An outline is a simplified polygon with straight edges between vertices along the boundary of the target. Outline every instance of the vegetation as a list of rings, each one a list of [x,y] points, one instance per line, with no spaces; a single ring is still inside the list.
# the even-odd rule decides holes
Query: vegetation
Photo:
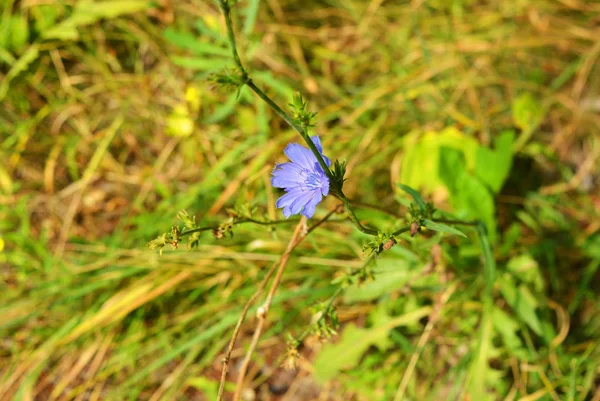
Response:
[[[240,59],[255,86],[307,131],[320,136],[326,156],[340,161],[332,176],[340,193],[325,197],[312,219],[284,218],[274,202],[282,194],[269,183],[274,162],[284,162],[283,148],[302,139],[253,89],[231,53],[231,40],[218,1],[3,1],[0,10],[0,265],[2,276],[0,299],[0,400],[215,400],[224,360],[237,321],[258,288],[265,288],[252,303],[227,362],[226,400],[238,389],[243,400],[600,400],[600,288],[600,134],[599,4],[592,1],[334,1],[248,0],[229,5]]]

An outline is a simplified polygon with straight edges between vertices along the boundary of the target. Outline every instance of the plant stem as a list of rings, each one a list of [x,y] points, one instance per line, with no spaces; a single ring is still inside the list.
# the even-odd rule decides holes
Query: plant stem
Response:
[[[235,63],[240,70],[242,74],[244,81],[247,81],[248,75],[242,63],[238,53],[235,35],[233,29],[233,25],[231,19],[230,11],[231,11],[227,0],[219,0],[219,4],[223,14],[225,18],[228,36],[229,43]]]
[[[248,79],[246,83],[248,87],[249,87],[263,100],[282,118],[293,128],[300,134],[316,158],[319,164],[330,180],[330,182],[333,182],[333,176],[323,157],[316,147],[305,128],[295,123],[291,116],[288,114],[261,90],[261,89],[257,87],[251,79]]]
[[[245,218],[247,219],[243,219],[236,221],[232,222],[232,225],[237,225],[247,223],[253,223],[266,226],[271,225],[283,224],[290,223],[294,223],[300,220],[297,218],[287,219],[283,220],[261,221],[249,218]],[[220,226],[207,226],[203,227],[199,227],[185,231],[180,234],[181,237],[194,233],[207,231],[216,229]]]
[[[332,173],[323,157],[310,137],[305,127],[296,123],[292,117],[287,113],[254,83],[248,74],[242,63],[237,50],[237,45],[231,18],[231,10],[227,0],[219,0],[219,4],[224,15],[228,34],[229,44],[231,48],[235,64],[241,72],[244,83],[257,95],[264,101],[285,121],[300,134],[316,158],[319,164],[329,179],[332,189],[331,193],[342,201],[346,210],[350,217],[350,219],[360,231],[366,234],[376,236],[378,231],[364,226],[360,222],[354,212],[350,201],[343,192],[341,184],[337,184]]]
[[[405,226],[399,229],[393,233],[394,236],[399,235],[405,232],[409,232],[411,230],[411,226],[409,225],[407,226]]]

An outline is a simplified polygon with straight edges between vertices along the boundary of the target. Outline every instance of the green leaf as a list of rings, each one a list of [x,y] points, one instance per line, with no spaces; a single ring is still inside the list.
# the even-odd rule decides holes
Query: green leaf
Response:
[[[396,184],[398,187],[410,195],[418,206],[421,211],[425,211],[426,207],[426,203],[418,192],[412,188],[406,185],[402,184]]]
[[[26,17],[20,14],[12,16],[10,20],[11,34],[10,41],[12,50],[19,52],[27,45],[29,37],[29,28]]]
[[[534,331],[538,335],[542,335],[542,327],[539,319],[535,311],[537,306],[537,302],[528,289],[524,286],[516,287],[515,283],[507,275],[498,280],[500,287],[500,291],[507,302],[516,313],[518,317]]]
[[[514,131],[505,131],[495,139],[495,150],[490,149],[483,147],[478,148],[476,154],[476,159],[475,174],[487,185],[491,188],[494,193],[498,193],[508,176],[512,166],[513,154],[513,147],[515,136]]]
[[[524,131],[527,131],[536,126],[537,126],[543,117],[543,112],[542,105],[529,93],[524,93],[512,102],[512,114],[515,125]]]
[[[145,0],[131,0],[109,1],[96,2],[89,0],[82,0],[77,2],[74,10],[70,17],[58,24],[42,33],[42,37],[46,39],[75,40],[79,39],[79,33],[77,28],[95,23],[103,19],[108,19],[145,10],[150,7],[150,2]]]
[[[438,174],[442,181],[446,186],[452,195],[453,194],[457,193],[457,178],[466,172],[466,165],[464,157],[461,152],[455,149],[446,147],[441,147],[439,155],[439,169]]]
[[[487,229],[483,222],[481,222],[477,225],[478,237],[484,261],[484,273],[486,285],[486,290],[485,294],[486,300],[490,305],[493,301],[492,296],[492,290],[496,277],[496,265]]]
[[[494,243],[496,236],[495,203],[491,193],[485,185],[476,177],[470,174],[466,169],[464,158],[460,151],[450,148],[442,147],[440,154],[439,172],[440,176],[450,191],[452,203],[455,209],[455,214],[464,217],[468,217],[480,220],[484,223],[488,230],[488,235],[491,242]]]
[[[29,47],[23,54],[13,65],[6,75],[4,79],[0,84],[0,101],[3,100],[7,93],[10,85],[11,80],[18,76],[21,72],[25,71],[32,62],[36,60],[39,54],[39,44],[34,44]]]
[[[366,302],[378,299],[382,296],[403,287],[407,283],[415,276],[413,265],[404,259],[389,259],[383,258],[377,262],[377,266],[374,270],[376,280],[368,281],[360,286],[352,286],[345,290],[344,297],[344,303]]]
[[[167,28],[162,35],[165,39],[181,48],[192,52],[199,55],[213,55],[231,58],[231,52],[229,49],[213,43],[199,40],[197,36],[188,32],[183,32],[175,30],[171,28]]]
[[[522,359],[527,360],[527,353],[523,346],[523,344],[517,333],[519,329],[519,323],[515,321],[512,317],[499,308],[495,306],[492,313],[492,320],[494,328],[500,335],[510,354],[514,355]]]
[[[456,235],[458,235],[466,238],[466,235],[464,233],[457,229],[448,225],[440,223],[437,223],[431,220],[427,219],[424,222],[424,226],[429,229],[434,231],[446,233]]]
[[[379,326],[365,329],[359,328],[353,323],[348,324],[345,328],[338,343],[334,344],[326,344],[315,360],[314,365],[314,376],[322,383],[332,379],[342,370],[351,369],[357,366],[363,354],[367,351],[370,346],[384,344],[390,330],[398,326],[406,325],[417,322],[431,312],[431,307],[423,307],[392,319]]]
[[[403,141],[404,155],[402,162],[402,167],[399,181],[409,186],[427,191],[436,191],[443,183],[439,174],[440,170],[439,163],[440,159],[439,155],[442,147],[452,148],[458,151],[462,154],[465,160],[467,169],[472,170],[475,165],[476,150],[480,147],[478,143],[474,138],[464,134],[454,127],[450,127],[438,132],[434,131],[425,133],[414,133],[407,135]]]

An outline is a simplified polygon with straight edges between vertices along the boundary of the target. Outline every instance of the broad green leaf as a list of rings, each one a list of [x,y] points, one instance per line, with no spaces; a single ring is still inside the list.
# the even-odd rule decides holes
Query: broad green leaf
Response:
[[[371,328],[358,328],[355,324],[351,323],[347,325],[341,335],[340,342],[333,344],[326,344],[320,353],[314,363],[314,374],[318,381],[322,383],[332,379],[342,370],[353,368],[358,364],[363,354],[367,351],[370,346],[377,344],[381,344],[387,337],[390,330],[396,327],[413,323],[428,315],[431,311],[431,307],[421,307],[421,308],[390,320],[379,326]]]
[[[495,206],[493,197],[491,193],[485,185],[476,177],[470,174],[466,169],[464,158],[460,151],[450,148],[443,147],[440,152],[439,173],[440,177],[446,185],[451,195],[452,203],[455,209],[455,214],[462,217],[466,217],[481,220],[487,228],[490,241],[494,244],[496,236]]]
[[[129,0],[96,2],[91,0],[81,0],[77,2],[73,12],[67,19],[42,33],[42,37],[46,39],[75,40],[79,38],[78,28],[95,23],[103,19],[111,19],[123,15],[130,14],[144,10],[150,7],[150,2],[146,0]]]
[[[476,159],[475,174],[487,185],[491,188],[494,193],[498,193],[509,174],[512,166],[513,154],[513,147],[515,135],[513,131],[506,131],[496,138],[495,142],[495,150],[490,149],[483,147],[478,148],[476,154]]]
[[[466,166],[464,158],[461,152],[455,149],[444,147],[441,148],[439,155],[439,176],[452,195],[457,192],[457,178],[466,173]]]
[[[459,230],[455,228],[445,224],[435,222],[428,219],[424,221],[424,226],[429,229],[435,231],[461,236],[466,238],[465,234]]]
[[[405,152],[402,163],[402,168],[400,178],[400,182],[417,189],[423,189],[427,191],[433,191],[438,189],[444,184],[439,174],[440,149],[443,147],[455,149],[461,153],[464,157],[467,169],[471,170],[475,168],[476,154],[479,145],[475,139],[465,135],[452,126],[439,132],[428,132],[424,134],[416,133],[410,133],[404,141],[404,146]]]
[[[426,203],[418,192],[412,188],[406,185],[402,184],[396,184],[397,186],[411,196],[421,211],[424,211],[426,207]]]
[[[506,276],[504,276],[498,280],[502,295],[507,302],[523,322],[529,326],[536,334],[541,335],[542,333],[542,329],[541,324],[535,310],[537,306],[537,302],[525,286],[516,287],[512,279]]]

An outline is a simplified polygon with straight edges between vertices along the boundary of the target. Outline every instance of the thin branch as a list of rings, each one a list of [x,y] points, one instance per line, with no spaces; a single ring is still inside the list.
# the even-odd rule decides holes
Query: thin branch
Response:
[[[298,218],[286,219],[267,221],[261,221],[250,218],[247,218],[232,222],[232,225],[238,225],[246,223],[252,223],[266,226],[271,225],[284,224],[298,222],[299,220]],[[214,230],[219,228],[219,225],[215,226],[210,226],[200,227],[182,232],[180,235],[182,237],[194,233]]]
[[[253,335],[252,341],[243,361],[236,385],[233,401],[238,401],[242,391],[247,370],[263,330],[272,301],[281,281],[282,276],[291,254],[294,248],[301,242],[301,239],[307,235],[302,233],[306,225],[306,218],[302,217],[294,232],[286,250],[282,256],[275,277],[268,294],[265,303],[258,309],[257,314],[258,322]]]
[[[222,401],[224,393],[224,389],[230,361],[232,353],[243,323],[251,306],[260,295],[277,268],[282,263],[284,254],[279,260],[272,265],[254,293],[247,302],[235,327],[224,358],[219,389],[218,394],[217,401]],[[292,237],[293,241],[292,249],[299,245],[304,238],[330,218],[334,213],[340,213],[342,209],[342,205],[339,205],[307,230],[306,234],[297,238]]]

